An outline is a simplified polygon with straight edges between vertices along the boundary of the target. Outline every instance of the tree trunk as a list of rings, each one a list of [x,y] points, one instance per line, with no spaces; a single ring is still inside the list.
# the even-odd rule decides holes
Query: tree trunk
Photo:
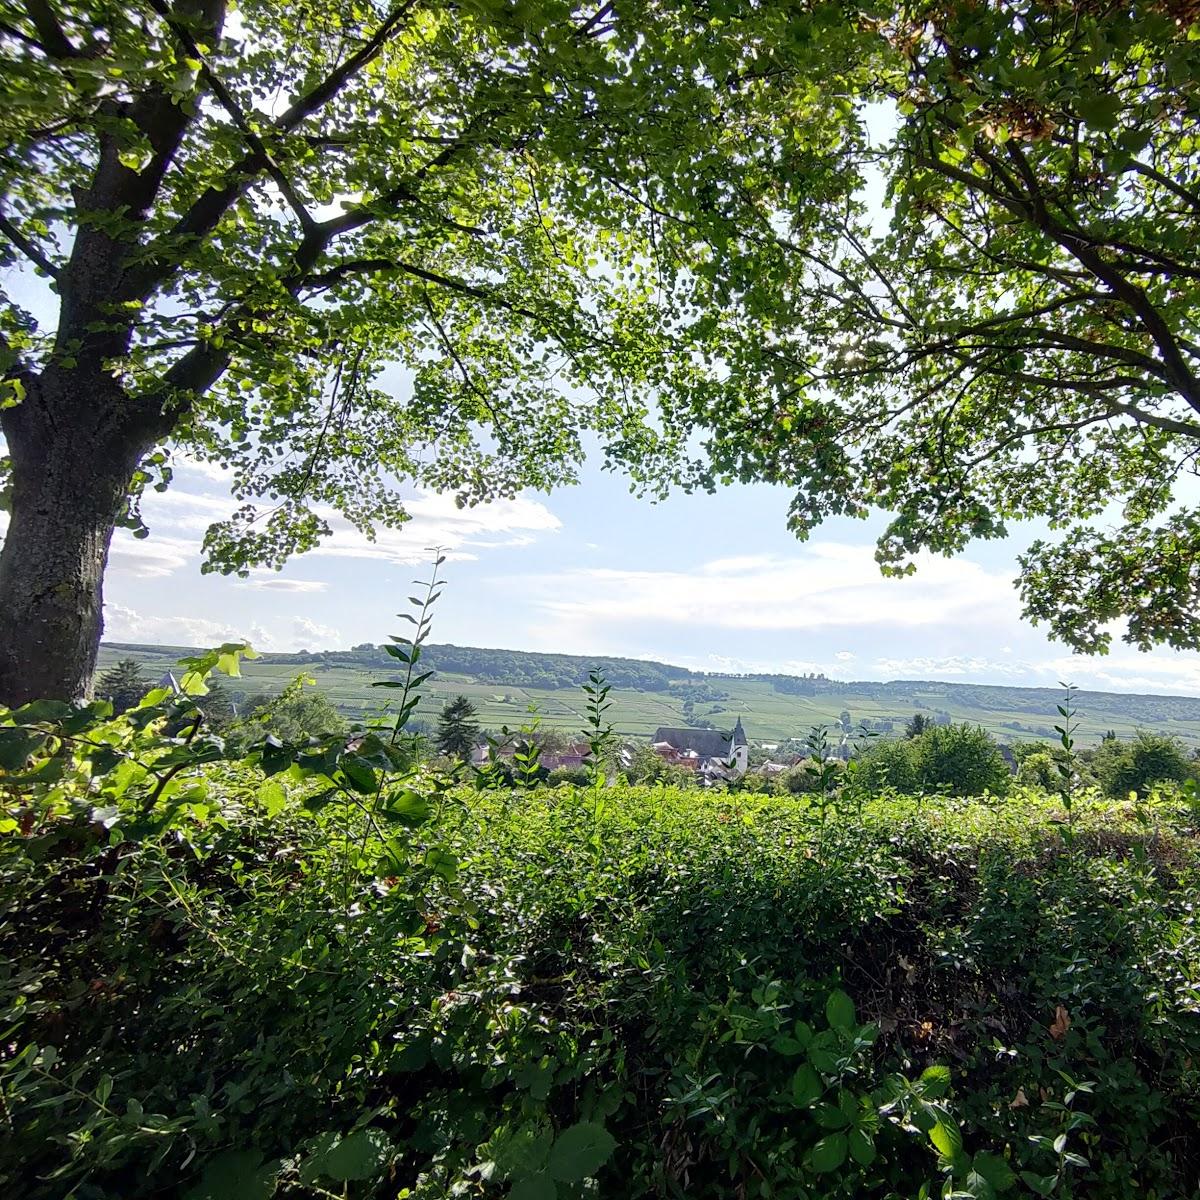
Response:
[[[82,404],[77,394],[66,405],[47,394],[44,380],[34,382],[24,402],[4,412],[4,429],[12,464],[10,520],[0,552],[0,704],[12,706],[43,698],[71,700],[89,697],[102,628],[102,584],[112,533],[124,506],[131,477],[145,446],[127,430],[114,429],[124,398],[111,396],[112,383],[98,385],[91,404]]]

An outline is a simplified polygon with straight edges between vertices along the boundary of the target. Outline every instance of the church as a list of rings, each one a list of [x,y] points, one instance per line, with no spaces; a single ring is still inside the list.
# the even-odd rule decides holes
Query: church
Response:
[[[727,732],[711,729],[660,727],[652,737],[651,748],[665,760],[674,764],[688,766],[702,774],[725,777],[743,775],[748,768],[749,748],[745,732],[739,716],[733,731]]]

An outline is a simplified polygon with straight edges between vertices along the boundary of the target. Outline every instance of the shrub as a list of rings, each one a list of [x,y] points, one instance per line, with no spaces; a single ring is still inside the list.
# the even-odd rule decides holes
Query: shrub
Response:
[[[877,739],[872,742],[853,760],[855,764],[853,775],[855,792],[859,794],[871,794],[887,789],[903,793],[912,793],[918,789],[918,774],[915,766],[912,741],[900,739]]]
[[[549,786],[569,785],[578,786],[588,786],[592,780],[589,770],[584,766],[576,767],[560,767],[550,770],[544,782]]]
[[[919,786],[927,792],[946,790],[952,795],[961,797],[981,795],[985,790],[997,795],[1005,795],[1011,782],[1010,772],[995,742],[982,728],[965,724],[934,725],[910,741],[911,753]]]
[[[1026,755],[1021,759],[1016,779],[1019,784],[1038,787],[1048,791],[1055,791],[1062,787],[1062,777],[1057,764],[1052,754],[1046,751],[1038,751]]]
[[[1105,741],[1095,755],[1094,769],[1101,785],[1109,796],[1120,798],[1132,791],[1144,796],[1155,783],[1182,783],[1197,772],[1177,739],[1140,730],[1134,740],[1126,743],[1111,739]]]
[[[815,760],[807,760],[793,766],[779,776],[780,790],[795,795],[811,795],[823,791],[820,770]],[[840,782],[844,769],[840,762],[833,761],[834,779]]]

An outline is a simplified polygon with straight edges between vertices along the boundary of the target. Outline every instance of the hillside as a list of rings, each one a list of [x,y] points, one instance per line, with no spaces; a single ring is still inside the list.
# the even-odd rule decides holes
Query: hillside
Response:
[[[881,732],[898,731],[914,712],[979,724],[1003,741],[1052,738],[1061,693],[1053,689],[927,681],[837,681],[818,676],[704,674],[661,662],[443,645],[427,646],[427,666],[434,670],[419,716],[429,720],[450,695],[463,694],[472,699],[487,727],[518,726],[535,703],[545,726],[575,730],[583,723],[583,697],[578,688],[593,667],[601,666],[613,688],[611,717],[619,733],[643,737],[661,725],[704,724],[727,728],[740,715],[752,741],[767,741],[802,735],[814,724],[836,722],[843,712]],[[304,672],[348,715],[361,718],[377,710],[388,697],[370,684],[394,676],[392,662],[381,648],[365,644],[344,652],[266,654],[244,665],[244,678],[232,686],[247,695],[278,692],[289,681]],[[1200,698],[1079,691],[1080,745],[1097,742],[1108,729],[1124,737],[1141,727],[1172,733],[1189,745],[1200,747]],[[101,671],[121,658],[135,657],[156,679],[192,650],[186,647],[107,643],[100,648]]]

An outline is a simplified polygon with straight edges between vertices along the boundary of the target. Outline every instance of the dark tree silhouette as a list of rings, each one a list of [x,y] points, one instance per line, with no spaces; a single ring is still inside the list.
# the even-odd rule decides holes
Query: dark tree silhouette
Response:
[[[475,708],[465,696],[459,695],[445,705],[439,717],[436,740],[439,751],[444,754],[466,760],[477,741],[480,729]]]
[[[124,658],[99,678],[96,685],[96,694],[112,703],[115,714],[120,714],[136,706],[152,685],[145,676],[139,663],[134,658]]]

